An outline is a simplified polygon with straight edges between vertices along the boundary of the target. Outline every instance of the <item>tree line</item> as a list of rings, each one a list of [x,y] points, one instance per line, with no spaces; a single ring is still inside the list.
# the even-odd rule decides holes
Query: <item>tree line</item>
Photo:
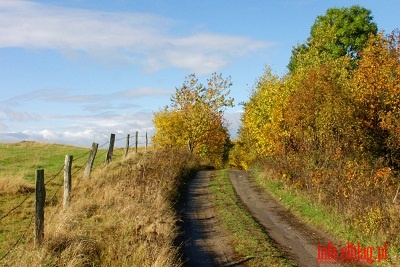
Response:
[[[274,75],[271,69],[267,67],[262,77],[260,77],[251,93],[249,101],[245,103],[240,135],[231,154],[232,164],[245,169],[257,162],[272,171],[285,183],[299,190],[303,190],[323,203],[328,203],[352,212],[347,215],[352,226],[365,229],[366,233],[375,232],[385,228],[390,230],[398,218],[389,214],[390,203],[397,190],[400,165],[400,36],[398,29],[389,34],[378,31],[370,10],[357,6],[346,8],[333,8],[328,10],[325,15],[317,17],[306,42],[293,48],[287,74],[281,77]]]
[[[229,97],[230,79],[214,73],[204,86],[194,74],[187,77],[182,86],[177,88],[170,105],[155,113],[153,120],[157,131],[152,141],[156,145],[167,147],[185,147],[195,154],[222,167],[230,151],[229,162],[231,166],[247,169],[256,164],[266,167],[287,184],[316,196],[322,203],[334,198],[337,205],[358,207],[358,211],[349,216],[351,220],[372,232],[390,223],[391,218],[385,210],[387,201],[396,191],[400,166],[400,32],[396,30],[389,34],[379,32],[370,10],[357,5],[345,8],[331,8],[323,15],[317,17],[307,40],[293,48],[287,72],[284,76],[275,75],[269,66],[254,85],[248,101],[244,105],[244,112],[241,119],[242,123],[237,140],[231,142],[224,117],[225,108],[233,106],[233,99]]]

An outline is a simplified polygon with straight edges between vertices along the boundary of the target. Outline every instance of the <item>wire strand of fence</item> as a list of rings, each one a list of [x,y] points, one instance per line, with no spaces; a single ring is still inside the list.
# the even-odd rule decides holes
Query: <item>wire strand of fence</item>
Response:
[[[99,147],[99,148],[103,147],[108,144],[109,144],[109,141],[106,142],[100,146]]]
[[[52,202],[57,194],[58,194],[59,191],[64,184],[62,182],[58,187],[53,195],[49,200],[48,203],[52,203]]]
[[[77,188],[78,188],[78,187],[83,179],[78,179],[77,182],[74,187]]]
[[[104,152],[98,156],[96,156],[96,160],[98,158],[102,158],[104,155],[108,153],[108,151],[106,151]]]
[[[144,138],[148,137],[146,138],[150,139],[153,137],[149,135],[145,136],[147,135],[138,135],[138,138]],[[136,135],[132,135],[131,134],[130,139],[132,139],[136,138]],[[126,139],[126,137],[122,138],[120,139]]]
[[[72,173],[72,176],[79,172],[81,170],[86,166],[84,165],[81,166],[76,170]]]
[[[35,193],[33,192],[32,192],[26,196],[20,203],[11,209],[4,215],[1,218],[0,216],[0,221],[5,218],[9,216],[12,212],[22,206],[29,198],[30,197]]]
[[[32,236],[32,237],[26,240],[25,244],[30,243],[35,237],[36,236]],[[26,249],[23,249],[22,254],[18,257],[22,260],[24,255],[26,251]]]
[[[56,215],[57,213],[58,215],[59,210],[62,205],[62,202],[60,202],[57,206],[55,210],[50,218],[47,223],[50,224],[51,224]]]
[[[126,139],[126,137],[121,137],[123,138],[116,139],[115,142]]]
[[[73,159],[73,163],[74,162],[84,157],[90,153],[90,150],[84,153],[84,154]]]
[[[10,249],[0,258],[0,262],[8,256],[17,246],[22,239],[23,238],[24,238],[26,234],[32,223],[34,216],[32,216],[30,221],[28,225],[23,233],[14,244],[15,245],[12,245]]]
[[[45,185],[49,184],[49,183],[55,179],[63,170],[64,169],[64,165],[62,165],[62,166],[58,172],[51,178],[47,181],[46,181]]]

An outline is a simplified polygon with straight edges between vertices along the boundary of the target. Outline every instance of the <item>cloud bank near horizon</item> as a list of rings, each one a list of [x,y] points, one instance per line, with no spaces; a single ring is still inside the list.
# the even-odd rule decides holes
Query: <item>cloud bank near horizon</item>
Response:
[[[119,140],[116,144],[117,147],[125,147],[124,137],[129,133],[132,137],[137,130],[142,141],[143,137],[147,132],[151,144],[151,137],[155,134],[155,129],[152,123],[152,113],[138,113],[121,119],[119,116],[112,119],[107,119],[95,121],[91,119],[91,126],[87,125],[83,126],[78,124],[72,124],[57,129],[45,128],[42,130],[27,130],[16,132],[0,133],[0,142],[12,143],[24,141],[33,141],[51,143],[68,144],[72,144],[77,146],[88,147],[94,142],[102,144],[108,141],[111,133],[114,133]],[[234,111],[230,112],[226,112],[226,117],[229,123],[229,130],[234,139],[237,135],[237,129],[239,128],[242,111]]]

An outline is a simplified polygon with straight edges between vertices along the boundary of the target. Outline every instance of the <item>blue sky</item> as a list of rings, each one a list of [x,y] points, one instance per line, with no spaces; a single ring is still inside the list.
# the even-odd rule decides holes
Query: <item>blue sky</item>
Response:
[[[93,142],[104,143],[112,132],[117,134],[117,138],[136,131],[154,133],[152,122],[153,113],[169,103],[171,94],[182,84],[186,76],[194,72],[203,84],[214,71],[233,78],[231,92],[237,106],[226,111],[232,134],[236,132],[240,121],[241,107],[239,103],[247,100],[252,86],[268,64],[278,75],[284,74],[290,57],[292,46],[305,41],[317,16],[322,15],[331,7],[345,7],[358,4],[371,10],[379,29],[388,32],[400,27],[398,15],[400,0],[374,1],[279,0],[215,0],[211,1],[132,0],[45,0],[40,1],[0,0],[0,142],[17,142],[23,140],[43,141],[88,146]]]

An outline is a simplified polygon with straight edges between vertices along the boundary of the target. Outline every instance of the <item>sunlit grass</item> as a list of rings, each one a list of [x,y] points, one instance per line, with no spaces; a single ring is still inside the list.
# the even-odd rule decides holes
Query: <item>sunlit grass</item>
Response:
[[[83,172],[88,159],[90,148],[78,147],[64,145],[33,142],[22,142],[8,144],[0,143],[0,218],[3,217],[0,222],[0,258],[16,244],[18,240],[22,237],[19,243],[23,243],[32,238],[33,226],[35,179],[35,173],[37,169],[44,169],[46,188],[46,201],[47,205],[46,209],[45,218],[52,217],[59,210],[62,199],[63,171],[64,161],[66,155],[73,155],[74,160],[72,166],[72,185],[73,189],[82,179]],[[94,164],[93,170],[104,167],[105,155],[108,149],[108,145],[99,149]],[[115,148],[114,151],[113,161],[119,161],[124,157],[125,149],[121,148]],[[55,212],[48,212],[54,207]],[[140,147],[140,152],[144,149]],[[135,150],[131,149],[131,153]]]
[[[211,190],[214,196],[213,200],[216,206],[217,215],[223,226],[234,239],[233,244],[237,253],[244,259],[248,259],[245,266],[293,266],[289,260],[283,256],[281,252],[273,246],[268,236],[262,228],[240,204],[232,185],[229,180],[227,169],[217,172],[215,177],[211,180]]]

